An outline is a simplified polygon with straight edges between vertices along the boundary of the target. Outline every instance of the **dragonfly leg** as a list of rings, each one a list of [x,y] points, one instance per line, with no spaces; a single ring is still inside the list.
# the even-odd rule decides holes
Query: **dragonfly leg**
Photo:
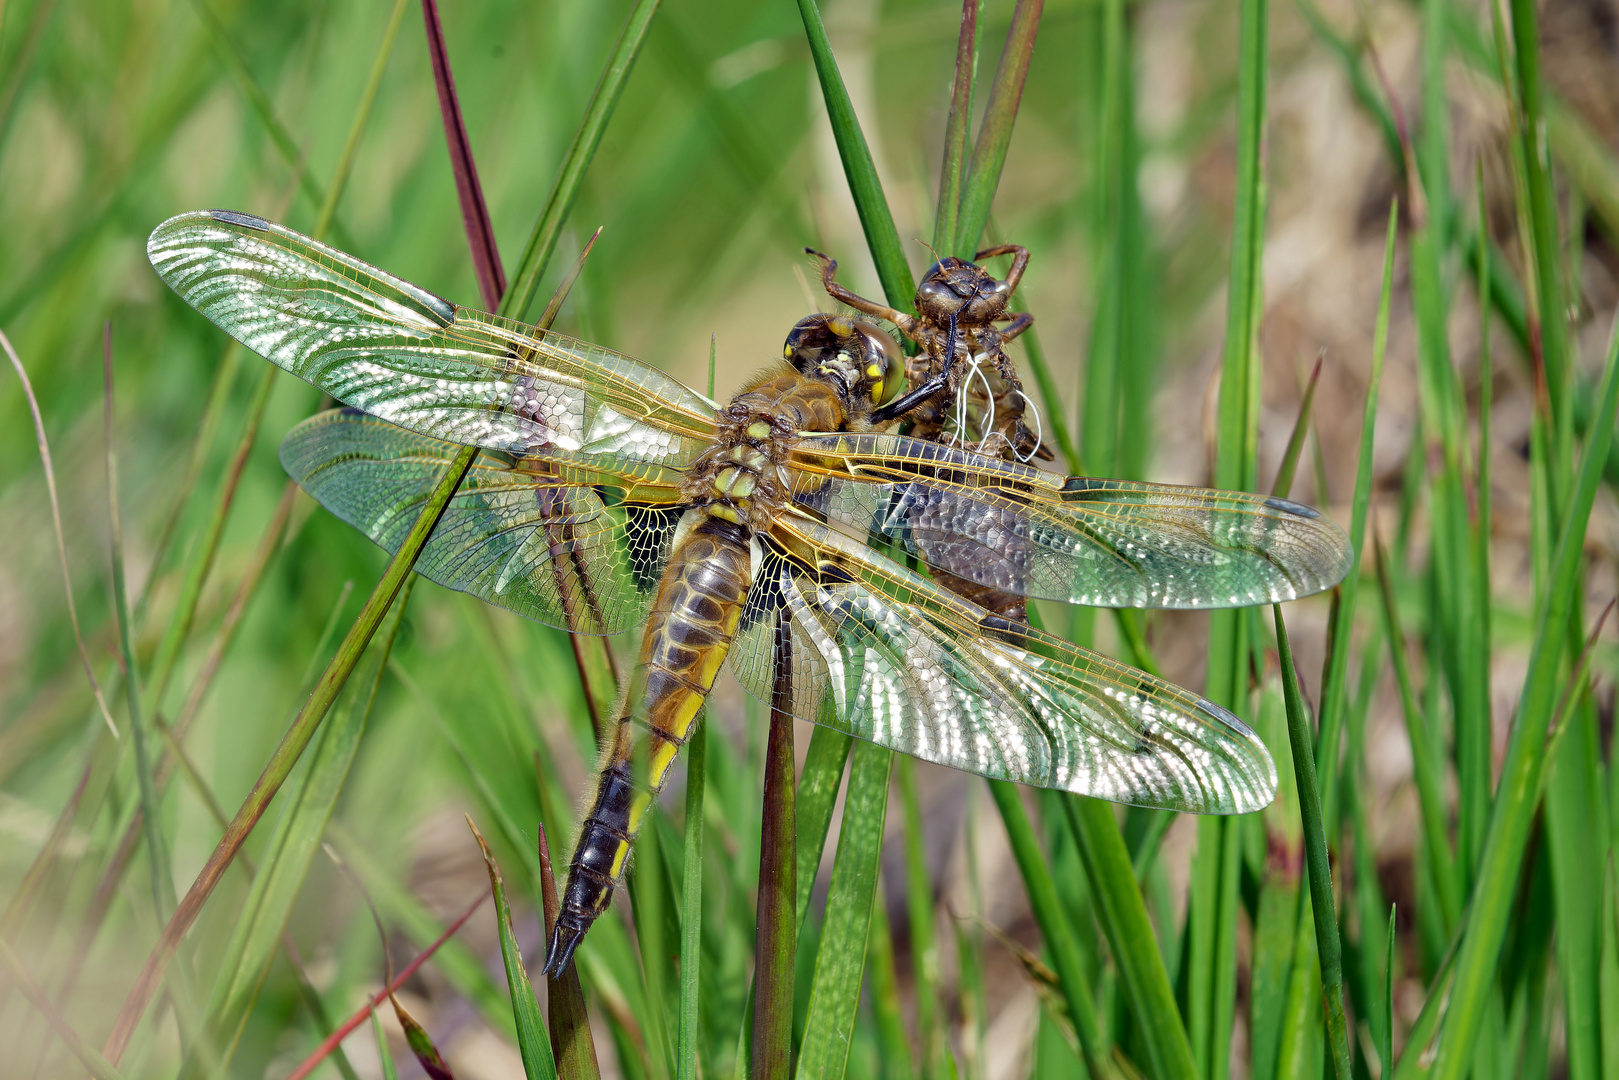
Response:
[[[870,415],[872,423],[882,423],[901,417],[949,389],[951,375],[958,350],[958,335],[956,318],[952,314],[947,337],[944,362],[937,371],[921,384],[887,405],[873,411]]]
[[[1030,257],[1027,249],[1021,245],[1011,244],[1003,244],[975,252],[974,261],[978,262],[1004,254],[1010,254],[1014,256],[1012,264],[1005,281],[1008,293],[1016,290]]]
[[[823,287],[832,298],[861,312],[894,324],[909,338],[917,341],[918,320],[913,316],[860,296],[835,281],[836,261],[826,254],[807,247],[804,251],[821,261]]]

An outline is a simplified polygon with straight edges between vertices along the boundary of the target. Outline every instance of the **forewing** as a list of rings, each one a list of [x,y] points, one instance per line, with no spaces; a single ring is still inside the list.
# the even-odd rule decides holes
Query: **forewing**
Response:
[[[684,467],[712,436],[716,404],[645,364],[598,346],[456,305],[309,238],[259,218],[228,211],[186,213],[161,224],[149,237],[148,256],[161,278],[198,311],[254,351],[348,404],[422,434],[490,449],[588,460],[603,456],[650,466]]]
[[[983,585],[1021,595],[1105,607],[1222,608],[1287,601],[1328,589],[1343,578],[1352,563],[1348,538],[1336,524],[1305,505],[1259,495],[1085,477],[1064,478],[1035,468],[896,435],[861,433],[804,436],[794,453],[796,499],[829,519],[890,538],[927,563]]]
[[[644,623],[680,514],[673,490],[642,486],[627,492],[611,476],[593,476],[575,467],[564,476],[554,463],[487,452],[480,454],[432,533],[414,569],[429,579],[537,620],[575,633],[614,634]],[[457,450],[456,445],[404,430],[352,409],[322,413],[295,427],[281,443],[280,458],[289,475],[326,508],[390,552],[396,552]]]
[[[782,519],[762,538],[764,553],[731,655],[732,668],[747,691],[769,703],[783,663],[791,693],[779,702],[793,714],[930,761],[992,777],[1087,794],[1112,801],[1191,812],[1241,813],[1269,804],[1277,785],[1275,767],[1263,743],[1234,714],[1179,687],[1027,627],[1017,629],[820,523]],[[777,646],[778,627],[784,619],[790,630],[785,659]]]

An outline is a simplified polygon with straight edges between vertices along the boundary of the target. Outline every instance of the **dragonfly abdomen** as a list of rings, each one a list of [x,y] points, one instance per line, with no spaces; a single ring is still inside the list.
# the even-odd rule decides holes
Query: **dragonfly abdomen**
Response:
[[[600,767],[596,795],[575,847],[564,897],[549,947],[545,970],[558,973],[566,967],[589,926],[607,910],[646,811],[664,785],[680,747],[684,745],[729,650],[751,583],[751,533],[743,526],[694,509],[695,523],[674,551],[662,577],[642,639],[641,652]]]

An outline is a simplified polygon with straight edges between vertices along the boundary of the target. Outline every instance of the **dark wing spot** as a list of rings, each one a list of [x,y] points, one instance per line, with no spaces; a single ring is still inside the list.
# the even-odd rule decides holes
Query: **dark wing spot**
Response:
[[[455,304],[419,287],[412,286],[418,295],[418,299],[425,305],[433,316],[440,320],[443,326],[448,327],[455,322],[458,309]]]
[[[1223,707],[1203,698],[1199,698],[1196,705],[1207,714],[1225,725],[1244,738],[1255,738],[1254,732],[1236,715]]]
[[[1308,519],[1319,519],[1320,513],[1312,507],[1285,499],[1270,497],[1265,500],[1267,507]]]
[[[217,220],[262,232],[269,232],[270,225],[268,221],[259,217],[231,210],[216,209],[208,212]]]

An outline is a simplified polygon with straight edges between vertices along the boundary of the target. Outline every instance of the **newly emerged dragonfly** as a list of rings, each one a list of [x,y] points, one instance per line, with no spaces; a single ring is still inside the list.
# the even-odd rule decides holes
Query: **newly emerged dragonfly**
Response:
[[[902,356],[881,329],[849,317],[816,315],[794,327],[784,357],[723,406],[627,355],[453,304],[313,240],[251,215],[215,210],[177,216],[153,231],[147,253],[160,276],[191,305],[254,351],[354,407],[320,414],[292,430],[280,448],[285,468],[319,502],[387,549],[396,551],[459,443],[483,449],[415,565],[432,580],[573,633],[611,634],[642,627],[638,660],[618,709],[547,956],[547,971],[562,971],[590,925],[607,907],[636,833],[725,660],[747,691],[783,711],[915,756],[987,776],[1181,812],[1240,813],[1264,807],[1276,792],[1276,769],[1262,742],[1234,714],[1182,688],[983,609],[872,548],[876,537],[947,573],[1018,594],[1102,606],[1208,608],[1286,601],[1331,587],[1348,571],[1349,547],[1341,529],[1306,506],[1254,495],[1074,477],[872,429],[937,388],[903,390]]]

